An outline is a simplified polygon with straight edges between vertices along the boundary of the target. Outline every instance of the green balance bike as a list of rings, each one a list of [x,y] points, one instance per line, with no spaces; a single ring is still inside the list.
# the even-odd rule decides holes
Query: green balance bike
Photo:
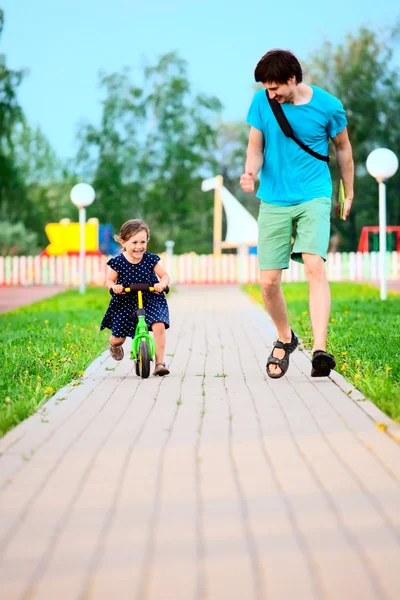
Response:
[[[148,284],[126,284],[123,290],[127,293],[137,292],[138,296],[138,307],[137,312],[138,322],[135,330],[135,334],[132,342],[131,359],[135,361],[135,370],[137,375],[144,379],[149,377],[150,373],[150,363],[153,361],[155,353],[155,346],[153,337],[150,334],[145,319],[145,310],[143,306],[143,301],[142,292],[154,292],[154,287]],[[169,287],[167,286],[163,293],[169,293]],[[110,289],[111,295],[115,294]]]

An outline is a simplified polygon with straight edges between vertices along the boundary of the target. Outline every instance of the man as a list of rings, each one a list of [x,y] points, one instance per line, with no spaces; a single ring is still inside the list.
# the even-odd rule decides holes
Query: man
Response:
[[[288,269],[290,258],[303,263],[309,287],[309,307],[314,339],[311,376],[327,376],[335,366],[334,356],[326,352],[327,332],[330,310],[330,291],[324,268],[329,243],[332,185],[328,163],[315,157],[315,153],[327,161],[329,137],[333,140],[336,152],[336,159],[344,185],[345,197],[343,220],[349,215],[353,198],[354,169],[351,146],[347,133],[345,112],[340,101],[320,88],[302,82],[302,68],[296,57],[289,51],[271,50],[261,58],[255,69],[255,80],[262,83],[264,89],[256,92],[247,116],[250,129],[245,170],[239,181],[244,192],[253,192],[256,177],[261,170],[258,195],[260,199],[258,250],[261,288],[265,306],[278,331],[278,339],[267,361],[267,374],[273,378],[281,378],[289,367],[289,355],[297,348],[298,340],[289,326],[285,300],[281,288],[282,269]],[[297,139],[313,151],[313,156],[283,132],[269,103],[275,99],[279,103]],[[295,243],[291,249],[291,240],[294,223],[296,227]],[[340,215],[340,206],[336,205],[336,216]]]

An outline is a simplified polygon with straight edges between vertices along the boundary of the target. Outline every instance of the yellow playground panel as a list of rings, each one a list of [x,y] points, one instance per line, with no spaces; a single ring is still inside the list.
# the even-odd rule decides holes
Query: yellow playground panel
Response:
[[[59,223],[50,223],[45,226],[45,231],[51,244],[46,247],[44,253],[50,256],[54,256],[63,255],[69,253],[79,253],[80,245],[80,223],[75,223],[65,222],[66,220]],[[99,247],[98,220],[94,219],[88,221],[85,225],[85,252],[97,252]]]

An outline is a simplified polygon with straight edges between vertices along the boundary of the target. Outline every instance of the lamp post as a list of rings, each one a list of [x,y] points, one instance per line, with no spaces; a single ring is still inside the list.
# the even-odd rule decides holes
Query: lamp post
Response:
[[[222,237],[222,218],[223,208],[220,190],[223,185],[223,177],[220,175],[217,176],[203,180],[201,186],[202,191],[207,192],[214,188],[214,220],[213,243],[213,250],[214,256],[220,256],[222,251],[221,249]]]
[[[79,270],[80,272],[80,285],[79,290],[82,295],[85,291],[85,235],[86,213],[86,207],[92,204],[95,198],[95,192],[92,186],[86,183],[79,183],[72,188],[70,194],[70,198],[72,202],[79,210],[80,236]]]
[[[173,281],[172,266],[173,253],[173,249],[175,244],[175,242],[171,240],[167,240],[166,242],[165,240],[166,254],[166,269],[170,277],[171,282]]]
[[[380,274],[380,299],[384,301],[387,297],[386,272],[386,180],[395,174],[398,168],[398,160],[396,155],[391,150],[384,148],[378,148],[370,153],[366,162],[366,168],[370,175],[375,178],[379,185],[379,252]]]

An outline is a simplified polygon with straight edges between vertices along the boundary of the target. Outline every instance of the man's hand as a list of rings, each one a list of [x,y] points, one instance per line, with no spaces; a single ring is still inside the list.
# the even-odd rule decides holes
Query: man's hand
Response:
[[[251,173],[245,173],[241,175],[240,180],[240,184],[244,192],[253,192],[254,190],[255,179],[253,174]]]
[[[342,220],[346,220],[350,213],[353,200],[354,199],[346,197],[344,203]],[[340,202],[338,202],[335,208],[336,216],[340,218]]]

